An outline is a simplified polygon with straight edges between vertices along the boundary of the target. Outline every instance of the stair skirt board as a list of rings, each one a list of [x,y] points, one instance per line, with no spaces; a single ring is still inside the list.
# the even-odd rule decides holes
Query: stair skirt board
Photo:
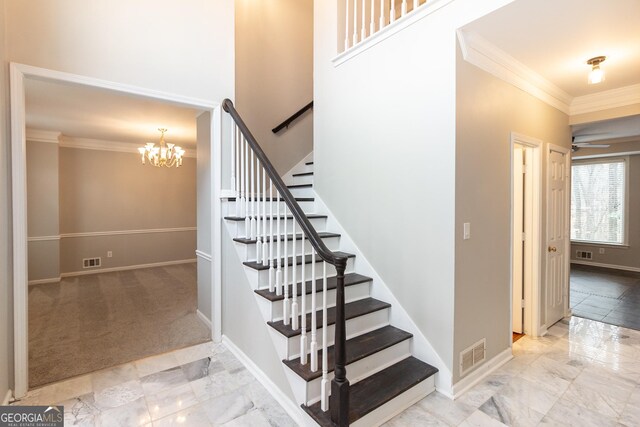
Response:
[[[414,335],[391,326],[391,304],[372,298],[372,278],[355,273],[355,255],[345,254],[349,256],[345,273],[346,325],[346,339],[351,341],[352,346],[347,358],[348,380],[352,386],[362,385],[354,390],[354,396],[360,396],[359,402],[352,402],[354,426],[380,425],[435,390],[435,375],[437,369],[413,357]],[[280,389],[239,349],[224,335],[223,342],[273,395],[299,425],[327,424],[327,413],[321,413],[319,406],[322,372],[310,372],[309,365],[299,366],[301,332],[283,323],[284,297],[268,291],[270,275],[276,272],[256,258],[260,249],[256,243],[257,239],[248,239],[245,218],[236,217],[236,199],[227,199],[222,210],[227,213],[224,222],[239,259],[246,260],[243,264],[246,279],[253,290],[257,305],[269,331],[275,352],[282,361],[282,368],[298,406]],[[316,207],[316,196],[313,190],[313,162],[306,159],[286,174],[286,180],[294,197],[303,199],[305,213],[331,251],[338,251],[343,244],[341,234],[326,232],[328,216],[308,212]],[[286,237],[273,237],[274,250],[279,240],[281,246],[280,255],[289,267],[287,281],[290,304],[294,285],[300,310],[302,298],[299,283],[302,279],[302,262],[306,266],[305,300],[307,320],[307,341],[311,340],[310,322],[311,304],[311,247],[307,241],[305,247],[306,257],[291,258],[294,241],[292,215],[287,211]],[[328,310],[327,347],[334,345],[335,329],[336,270],[334,266],[327,265],[328,288],[327,293]],[[316,256],[316,298],[320,309],[322,290],[322,260]],[[322,350],[322,312],[317,310],[317,334],[318,348]],[[377,397],[373,399],[379,407],[363,404],[370,388]],[[277,201],[270,201],[265,204],[267,216],[276,212]],[[301,248],[300,228],[296,227],[295,243],[298,254]],[[333,356],[331,352],[328,379],[333,379]],[[282,219],[285,213],[283,201],[279,214]],[[296,277],[293,277],[293,261],[297,264]],[[285,230],[281,221],[280,231],[283,235]],[[285,246],[289,257],[285,260],[284,253]],[[379,392],[387,388],[388,383],[389,393]],[[317,361],[321,370],[321,355]],[[273,234],[278,231],[274,222]],[[271,228],[268,223],[267,231],[271,234]]]

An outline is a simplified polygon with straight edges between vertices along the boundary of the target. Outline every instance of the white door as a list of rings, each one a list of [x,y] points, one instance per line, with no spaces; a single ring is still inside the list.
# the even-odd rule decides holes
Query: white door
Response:
[[[564,317],[568,296],[568,279],[566,247],[568,230],[568,168],[567,164],[568,152],[563,152],[550,147],[548,159],[547,228],[547,264],[546,305],[546,325],[549,327]]]
[[[518,333],[523,333],[523,261],[524,203],[524,181],[523,177],[524,169],[523,147],[515,146],[513,154],[513,252],[512,282],[513,286],[512,297],[512,331]]]

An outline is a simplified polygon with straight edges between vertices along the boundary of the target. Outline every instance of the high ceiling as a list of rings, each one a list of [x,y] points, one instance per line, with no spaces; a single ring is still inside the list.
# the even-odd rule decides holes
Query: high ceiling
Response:
[[[465,30],[473,31],[569,94],[574,97],[640,83],[640,0],[518,0],[466,26]],[[586,63],[587,59],[604,54],[607,58],[602,67],[606,73],[606,79],[602,84],[587,85],[587,77],[590,67]]]
[[[66,137],[94,139],[118,142],[126,142],[138,145],[148,142],[158,142],[160,134],[157,129],[161,127],[167,128],[166,141],[187,148],[194,148],[196,144],[196,118],[201,111],[139,96],[131,95],[109,90],[80,85],[40,80],[30,78],[25,80],[26,114],[26,122],[27,128],[40,130],[59,131]]]

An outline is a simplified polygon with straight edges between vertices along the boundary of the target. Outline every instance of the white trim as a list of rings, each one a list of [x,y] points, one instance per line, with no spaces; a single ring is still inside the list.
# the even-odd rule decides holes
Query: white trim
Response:
[[[447,396],[453,399],[457,399],[464,393],[477,384],[489,375],[513,358],[512,350],[511,348],[507,348],[487,362],[478,366],[478,368],[465,377],[461,379],[452,386],[452,394]]]
[[[31,280],[28,283],[29,286],[43,284],[51,284],[60,282],[61,278],[61,276],[57,276],[59,277],[47,278],[43,279]]]
[[[209,254],[205,252],[198,250],[196,250],[195,253],[197,257],[205,260],[211,262],[212,260],[212,256]]]
[[[62,135],[60,132],[32,129],[26,129],[26,142],[38,142],[55,144],[59,144]]]
[[[411,12],[389,24],[364,40],[344,51],[331,60],[335,68],[336,67],[346,62],[372,47],[433,13],[452,2],[454,0],[431,0],[417,9],[415,13]]]
[[[207,325],[210,330],[212,329],[212,324],[210,320],[198,309],[196,311],[197,316]]]
[[[313,161],[313,150],[311,152],[304,156],[305,157],[301,160],[292,168],[282,176],[282,180],[286,183],[293,182],[293,174],[305,168],[307,162]]]
[[[508,54],[475,33],[470,31],[458,30],[457,33],[464,60],[480,68],[498,78],[521,89],[533,96],[569,115],[572,96]]]
[[[575,115],[588,113],[636,104],[640,103],[640,83],[636,84],[591,94],[577,97],[575,97],[571,103],[570,114]]]
[[[11,158],[13,269],[14,355],[14,397],[20,398],[27,394],[28,388],[28,339],[27,290],[28,278],[27,261],[28,257],[27,246],[26,157],[26,126],[25,91],[24,78],[31,77],[52,81],[65,82],[106,89],[161,100],[169,104],[213,111],[221,105],[215,101],[195,98],[99,79],[11,62],[10,67]],[[221,222],[218,210],[212,208],[212,226]],[[221,171],[220,157],[216,157],[216,162],[210,165],[212,171]],[[216,271],[219,277],[212,280],[221,280],[221,271]],[[211,232],[214,243],[218,233]],[[212,191],[214,196],[219,197],[215,187]],[[213,250],[221,251],[220,247]]]
[[[53,235],[49,236],[40,236],[28,237],[27,241],[29,242],[48,241],[58,241],[62,238],[61,237],[60,235]]]
[[[159,262],[115,267],[94,269],[90,270],[61,273],[60,278],[73,277],[96,274],[103,273],[132,270],[141,269],[184,264],[195,263],[197,259],[189,259]]]
[[[627,266],[618,265],[602,263],[593,262],[578,260],[571,260],[570,262],[573,264],[585,265],[590,266],[606,268],[635,272],[640,272],[640,268]]]
[[[626,152],[621,152],[601,154],[590,155],[572,156],[572,160],[595,159],[600,158],[604,158],[624,156],[639,155],[640,151],[630,151]]]
[[[60,147],[77,149],[81,149],[105,151],[130,153],[139,154],[138,147],[145,145],[142,141],[138,144],[123,142],[102,140],[98,139],[80,138],[63,136],[59,144]],[[190,149],[185,149],[184,157],[196,158],[196,150]]]
[[[219,198],[222,199],[236,198],[237,196],[236,192],[232,191],[234,190],[226,189],[222,189],[220,192]]]
[[[266,374],[239,348],[224,334],[222,337],[222,343],[247,369],[265,388],[272,396],[285,410],[297,425],[308,425],[308,420],[304,416],[303,410],[278,388]]]
[[[2,406],[7,406],[12,399],[12,391],[13,390],[9,389],[6,394],[2,402]]]
[[[211,113],[211,127],[210,131],[211,137],[210,152],[211,176],[211,204],[210,215],[211,245],[212,251],[211,258],[217,260],[211,264],[212,288],[211,294],[212,320],[213,326],[211,330],[213,342],[219,343],[222,339],[222,238],[222,202],[220,198],[222,193],[222,145],[224,140],[223,135],[223,112],[221,107],[217,106]],[[227,119],[231,121],[231,117],[227,115]],[[230,144],[235,142],[229,140]]]

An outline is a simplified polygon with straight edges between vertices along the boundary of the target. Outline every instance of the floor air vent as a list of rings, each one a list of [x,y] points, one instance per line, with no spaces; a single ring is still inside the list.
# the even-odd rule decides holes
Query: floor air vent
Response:
[[[87,258],[83,259],[83,268],[93,268],[100,267],[101,265],[101,259],[102,258],[99,257],[95,258]]]
[[[576,251],[576,258],[580,259],[584,259],[591,260],[592,258],[593,253],[590,251]]]
[[[486,339],[483,339],[464,350],[460,354],[460,376],[464,375],[477,365],[483,362],[486,358]]]

